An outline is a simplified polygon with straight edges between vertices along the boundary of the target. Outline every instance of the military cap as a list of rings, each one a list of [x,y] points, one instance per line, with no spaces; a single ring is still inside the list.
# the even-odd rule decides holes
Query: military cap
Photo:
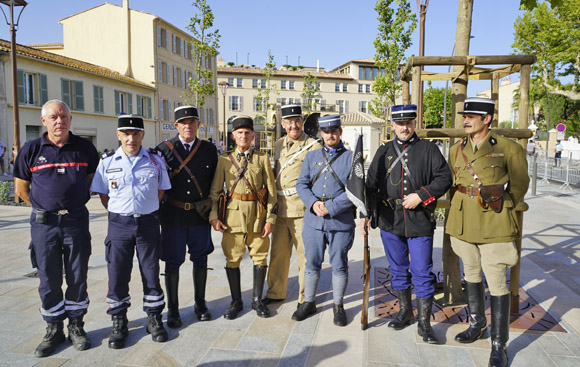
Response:
[[[302,110],[300,105],[294,104],[290,104],[292,105],[285,105],[281,107],[281,117],[282,119],[292,117],[298,116],[302,117]]]
[[[341,115],[338,114],[334,115],[330,115],[322,117],[319,117],[318,122],[319,126],[319,130],[323,131],[327,131],[334,130],[340,128],[341,128],[341,123],[340,116]]]
[[[234,131],[239,128],[247,128],[253,131],[253,120],[251,117],[247,116],[238,116],[233,120],[232,125],[232,131]]]
[[[460,114],[471,114],[482,115],[484,116],[489,114],[493,116],[495,107],[495,100],[487,98],[475,97],[467,98],[464,102],[464,110],[457,113]]]
[[[181,120],[191,118],[199,119],[199,116],[197,108],[193,106],[178,106],[174,111],[175,118],[175,122],[179,122]]]
[[[391,107],[392,121],[395,122],[399,122],[413,120],[417,118],[417,106],[413,104],[408,104],[404,105],[395,105]]]
[[[142,117],[138,115],[129,114],[127,115],[122,115],[118,117],[118,124],[117,131],[128,130],[144,130],[144,122]]]

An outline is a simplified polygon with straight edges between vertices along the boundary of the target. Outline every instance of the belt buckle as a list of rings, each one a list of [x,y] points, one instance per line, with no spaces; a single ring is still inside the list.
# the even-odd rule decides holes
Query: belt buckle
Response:
[[[136,213],[136,214],[131,215],[135,218],[137,218],[141,217],[141,214]]]
[[[184,205],[184,210],[186,210],[187,211],[192,209],[192,204],[187,202],[185,202]]]
[[[58,210],[57,214],[60,215],[65,215],[69,214],[69,211],[66,209],[60,209],[62,210]]]
[[[474,186],[469,186],[467,192],[468,190],[468,195],[472,198],[476,196],[477,194],[477,188]]]

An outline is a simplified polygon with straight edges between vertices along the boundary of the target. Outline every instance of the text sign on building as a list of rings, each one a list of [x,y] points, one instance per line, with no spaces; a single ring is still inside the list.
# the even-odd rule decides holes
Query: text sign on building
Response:
[[[167,131],[175,131],[177,130],[173,123],[162,123],[161,126],[162,126],[162,130]]]

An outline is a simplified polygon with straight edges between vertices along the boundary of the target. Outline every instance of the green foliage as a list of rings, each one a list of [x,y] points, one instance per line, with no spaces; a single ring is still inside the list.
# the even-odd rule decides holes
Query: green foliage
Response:
[[[9,201],[10,197],[10,186],[11,182],[9,181],[1,181],[0,184],[0,202],[5,202]]]
[[[423,118],[426,128],[439,128],[443,127],[444,119],[445,88],[433,88],[430,81],[428,87],[425,91],[423,99],[424,107]],[[447,124],[447,128],[451,127],[452,121],[452,100],[451,91],[449,88],[447,95]]]
[[[191,92],[186,96],[193,104],[199,108],[205,105],[206,96],[214,95],[216,91],[216,87],[213,83],[213,73],[212,71],[202,67],[204,59],[211,59],[218,55],[219,41],[221,36],[218,29],[211,31],[214,24],[214,15],[210,7],[205,0],[195,0],[193,6],[199,11],[190,20],[187,28],[194,36],[192,53],[195,70],[193,77],[188,82],[188,87]]]
[[[321,99],[320,88],[317,81],[317,77],[312,75],[309,71],[303,78],[304,82],[303,92],[301,93],[301,97],[306,110],[306,114],[310,114],[315,108],[315,99]]]
[[[512,122],[507,120],[506,121],[502,121],[498,124],[498,128],[503,129],[511,129],[512,127]],[[517,128],[517,124],[514,124],[514,127]]]
[[[389,105],[394,103],[402,88],[398,79],[400,65],[406,62],[405,52],[412,44],[411,36],[416,27],[417,21],[415,14],[411,10],[410,3],[406,0],[380,0],[376,2],[375,11],[379,14],[377,18],[379,22],[377,37],[374,42],[375,50],[375,65],[385,71],[377,76],[373,84],[372,89],[378,96],[374,99],[369,107],[371,113],[378,117],[386,117]],[[392,7],[393,3],[397,4],[396,10]]]
[[[276,102],[270,102],[271,98],[270,95],[278,95],[277,84],[271,82],[272,77],[276,74],[276,64],[274,60],[274,57],[271,53],[271,49],[268,52],[268,60],[263,69],[263,73],[262,84],[265,80],[266,86],[262,85],[255,97],[260,103],[259,111],[263,112],[256,116],[262,116],[261,122],[268,128],[274,127],[268,125],[268,110],[275,110]]]
[[[520,0],[520,9],[523,10],[532,10],[538,6],[538,1],[536,0]],[[548,0],[550,3],[552,8],[555,8],[561,6],[564,0]]]

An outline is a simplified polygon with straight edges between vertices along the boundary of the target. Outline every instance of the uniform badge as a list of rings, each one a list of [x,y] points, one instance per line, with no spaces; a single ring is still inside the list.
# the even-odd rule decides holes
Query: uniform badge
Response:
[[[116,180],[112,180],[114,181],[111,181],[111,188],[113,189],[117,189],[118,187],[117,181]]]
[[[43,156],[39,156],[37,160],[37,161],[39,164],[43,164],[47,162],[47,159]]]

